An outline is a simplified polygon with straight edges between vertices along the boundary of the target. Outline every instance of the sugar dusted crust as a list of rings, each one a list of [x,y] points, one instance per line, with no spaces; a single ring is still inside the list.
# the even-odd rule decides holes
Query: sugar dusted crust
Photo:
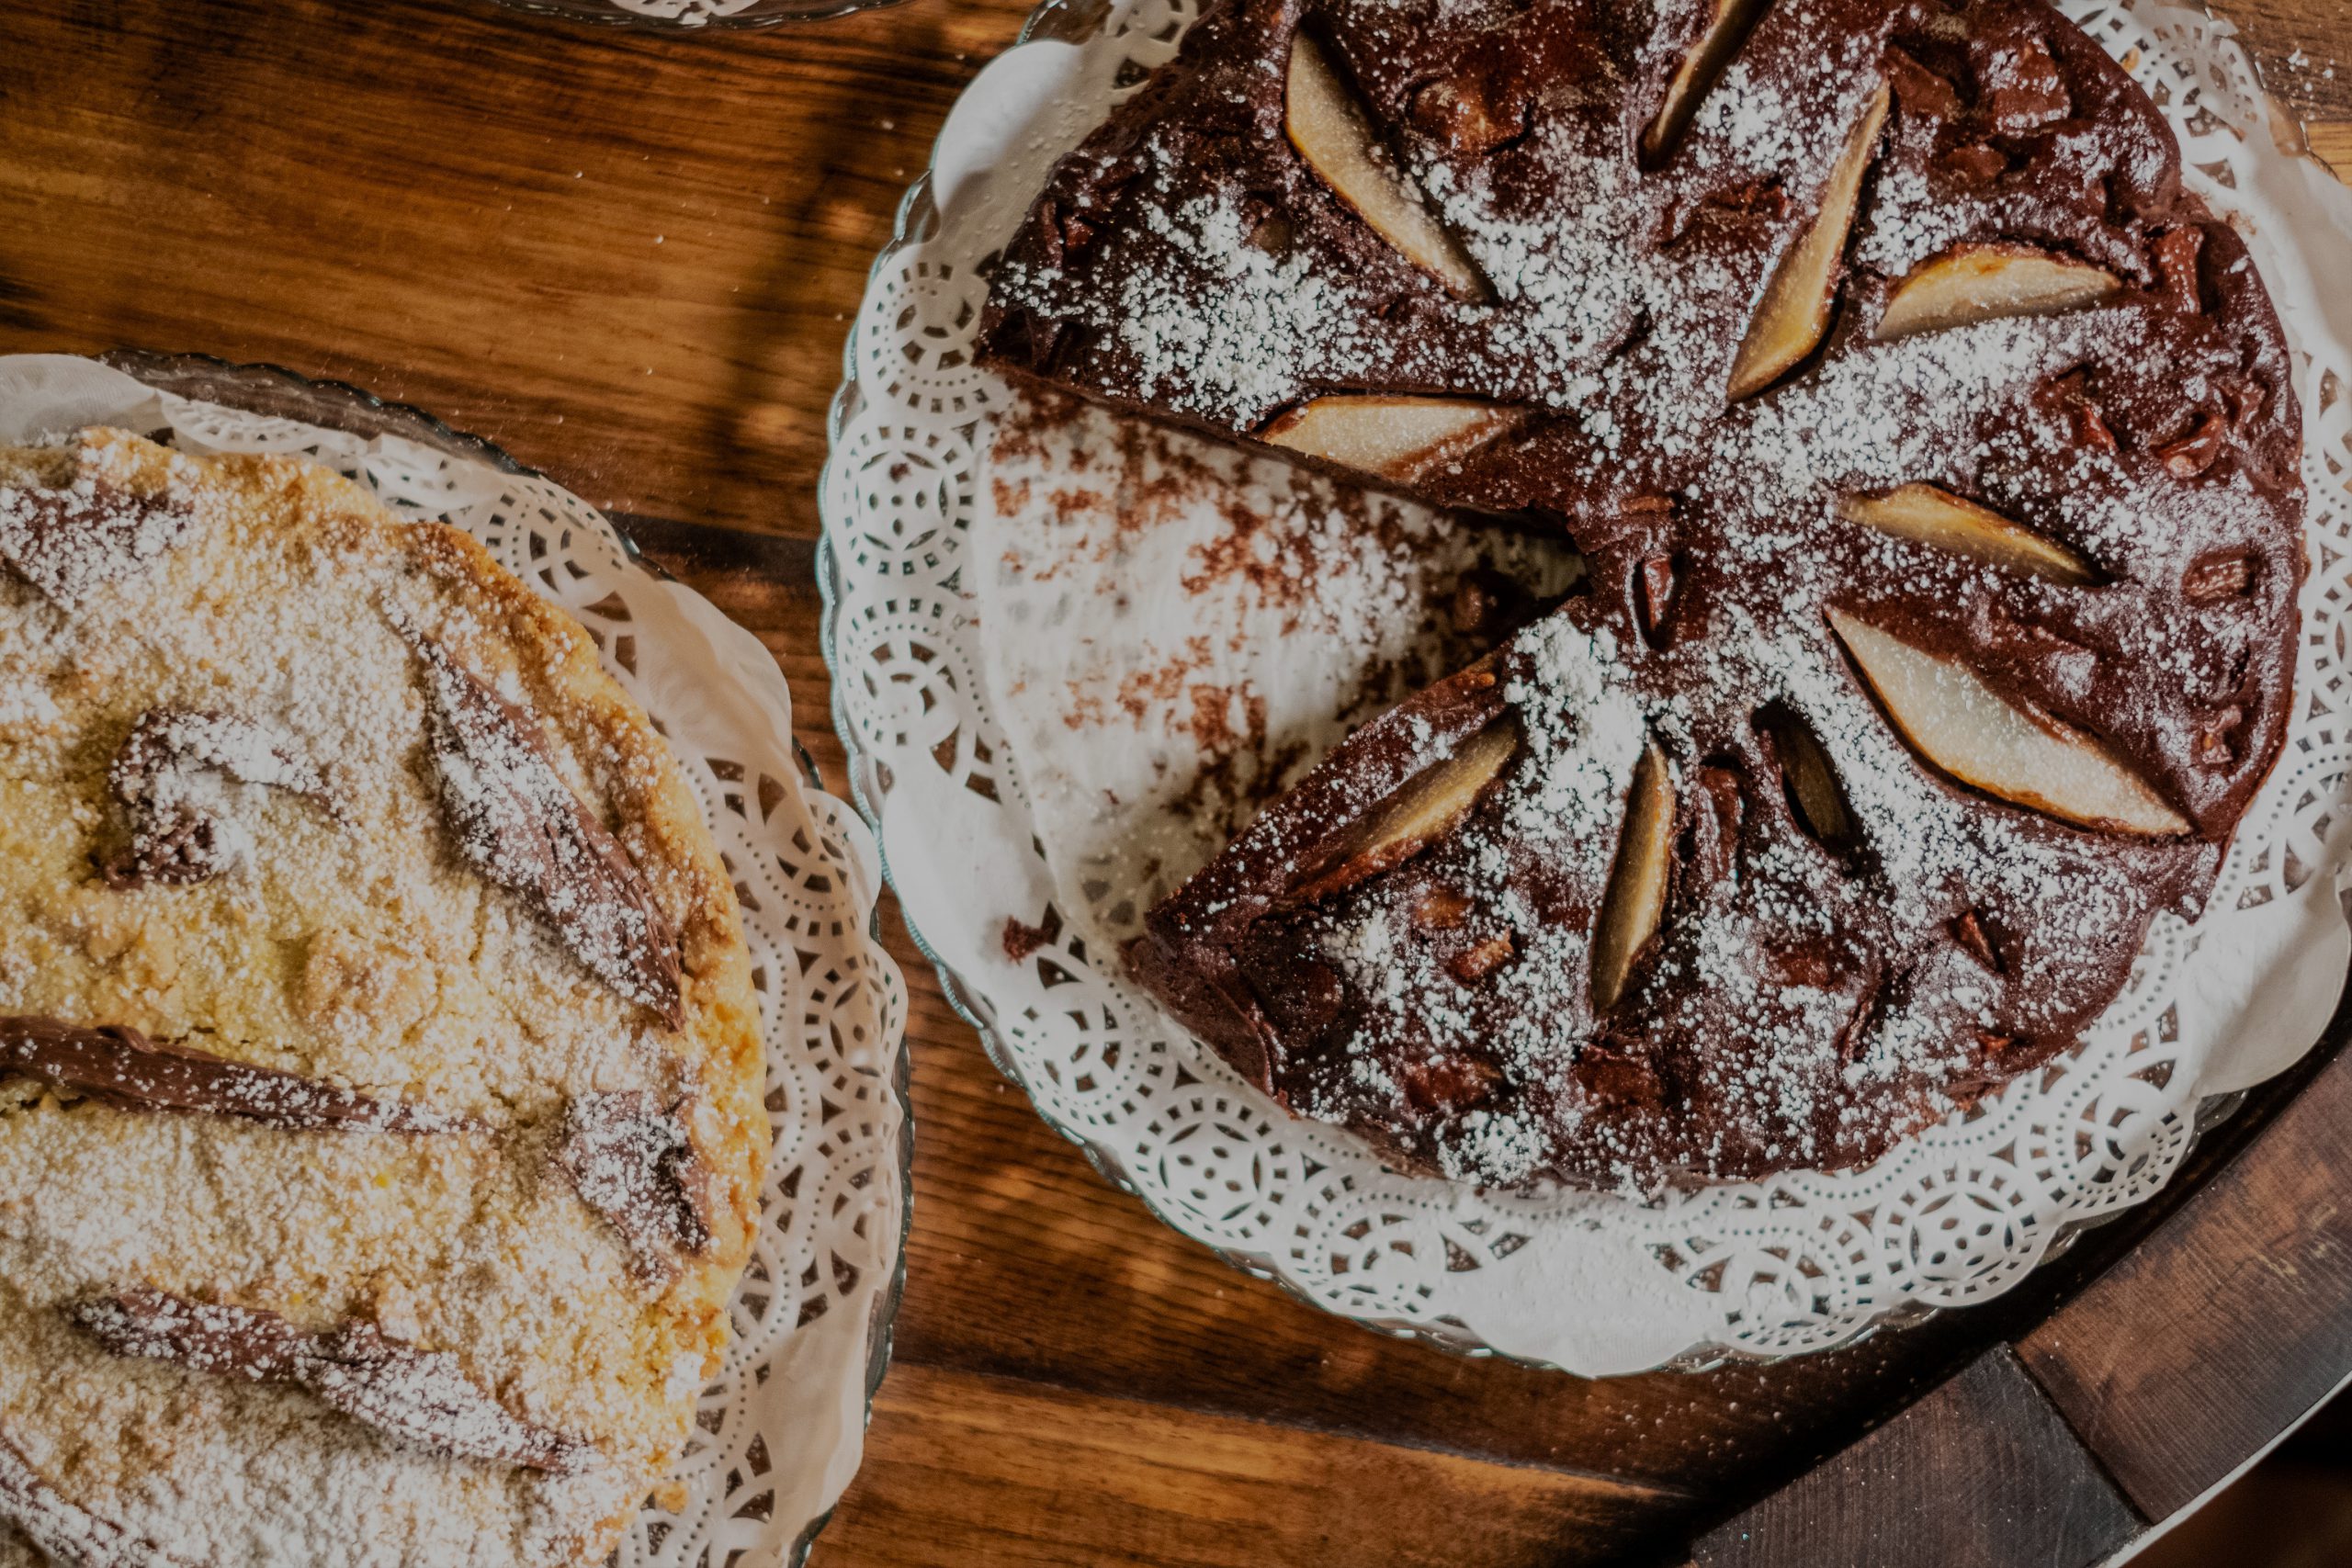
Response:
[[[459,531],[399,523],[357,485],[291,457],[188,457],[120,432],[91,431],[69,449],[0,449],[0,1013],[96,1026],[435,1113],[431,1133],[292,1129],[253,1115],[159,1110],[0,1068],[0,1454],[81,1520],[82,1549],[116,1529],[184,1565],[599,1563],[679,1452],[728,1336],[727,1302],[750,1254],[768,1141],[756,1003],[730,878],[676,763],[574,621],[532,593]],[[589,971],[549,911],[489,876],[450,833],[443,786],[453,761],[405,624],[493,694],[594,826],[566,829],[580,844],[608,842],[656,911],[626,929],[675,945],[677,1029]],[[324,798],[290,787],[246,728],[212,726],[213,750],[271,784],[195,764],[166,771],[149,805],[205,819],[191,880],[108,880],[100,871],[128,829],[108,767],[145,714],[232,714],[326,781]],[[311,1360],[269,1383],[109,1349],[73,1315],[132,1289],[269,1314],[291,1324]],[[645,1181],[676,1180],[695,1249],[647,1263],[643,1239],[589,1205],[560,1156],[569,1109],[579,1102],[660,1109],[678,1139]],[[435,1450],[428,1382],[410,1360],[495,1403],[480,1408],[594,1458],[546,1470]],[[69,553],[27,521],[60,491],[96,485]],[[0,1565],[33,1564],[22,1502],[0,1461]],[[397,1342],[391,1359],[340,1363],[357,1331]],[[92,518],[129,496],[144,510],[95,546]]]

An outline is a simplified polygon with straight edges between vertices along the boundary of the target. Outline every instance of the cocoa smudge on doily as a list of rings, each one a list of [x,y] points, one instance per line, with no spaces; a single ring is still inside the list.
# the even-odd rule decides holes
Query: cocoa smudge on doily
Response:
[[[1018,964],[1023,963],[1058,938],[1062,926],[1059,911],[1048,904],[1042,922],[1035,926],[1024,923],[1017,916],[1006,918],[1001,939],[1001,947],[1007,960]]]
[[[82,1302],[70,1310],[74,1322],[118,1356],[166,1361],[209,1376],[301,1387],[348,1416],[430,1451],[554,1473],[577,1473],[597,1455],[593,1445],[517,1417],[466,1376],[454,1354],[424,1350],[389,1337],[373,1324],[354,1321],[315,1335],[266,1310],[200,1303],[153,1289],[142,1288]]]
[[[1052,581],[1072,558],[1108,559],[1128,539],[1198,507],[1212,508],[1225,526],[1191,551],[1191,568],[1174,585],[1193,602],[1240,591],[1280,616],[1279,636],[1299,636],[1337,578],[1357,570],[1367,552],[1390,561],[1410,560],[1429,546],[1395,503],[1343,480],[1284,466],[1278,498],[1258,505],[1236,494],[1231,475],[1209,460],[1204,439],[1103,410],[1049,389],[1024,388],[997,423],[991,450],[1000,463],[1045,460],[1064,472],[1101,476],[1100,487],[1060,486],[1045,496],[1045,517],[1090,513],[1109,517],[1108,536],[1060,560],[1015,562],[1033,584]],[[1215,810],[1229,834],[1284,789],[1315,749],[1303,739],[1272,740],[1266,695],[1247,685],[1198,679],[1218,660],[1208,636],[1193,635],[1179,651],[1155,664],[1123,671],[1109,703],[1084,682],[1071,681],[1060,721],[1072,731],[1094,729],[1122,713],[1139,732],[1163,709],[1170,731],[1189,738],[1200,761],[1193,777],[1164,806],[1174,818],[1198,824]],[[1368,713],[1492,650],[1544,607],[1536,593],[1483,553],[1447,587],[1433,586],[1413,608],[1419,633],[1414,649],[1400,657],[1367,659],[1340,705],[1343,713]],[[997,479],[998,514],[1027,513],[1037,504],[1031,480]],[[1098,422],[1108,427],[1102,439],[1069,440],[1072,425]],[[1332,519],[1327,527],[1298,527],[1301,514]],[[1227,646],[1239,652],[1249,634],[1236,632]]]

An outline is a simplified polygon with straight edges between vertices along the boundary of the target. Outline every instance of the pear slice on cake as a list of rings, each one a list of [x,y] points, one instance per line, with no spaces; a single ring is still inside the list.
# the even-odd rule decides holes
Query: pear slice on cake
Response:
[[[1910,483],[1879,495],[1849,495],[1839,500],[1839,515],[1849,522],[1989,564],[2070,585],[2085,585],[2098,581],[2098,574],[2084,558],[1999,513],[1929,483]]]
[[[1444,837],[1464,818],[1498,777],[1519,746],[1517,725],[1505,719],[1463,740],[1451,753],[1420,772],[1360,820],[1337,847],[1322,858],[1323,868],[1305,878],[1292,890],[1294,898],[1311,902],[1397,866]]]
[[[1961,782],[2004,799],[2083,827],[2148,836],[2185,834],[2192,826],[2097,739],[2042,713],[2028,710],[2006,699],[1962,662],[1919,648],[1849,614],[1827,611],[1831,626],[1905,740],[1936,767]]]
[[[1596,1011],[1607,1010],[1622,996],[1634,963],[1660,924],[1668,886],[1677,797],[1667,758],[1653,740],[1637,762],[1627,797],[1625,818],[1611,877],[1592,939],[1590,970],[1593,1002]]]
[[[1717,0],[1704,33],[1693,45],[1670,80],[1658,112],[1645,130],[1640,147],[1645,163],[1654,165],[1671,153],[1679,143],[1710,91],[1738,50],[1770,0]]]
[[[1327,52],[1312,36],[1303,31],[1295,35],[1287,67],[1285,114],[1287,138],[1310,168],[1388,243],[1417,265],[1438,276],[1453,294],[1467,299],[1486,299],[1490,290],[1473,259],[1435,218],[1423,192],[1408,179],[1376,137],[1369,117]]]
[[[1458,461],[1506,432],[1523,418],[1522,412],[1471,399],[1380,394],[1330,394],[1308,400],[1279,415],[1259,432],[1259,439],[1277,447],[1396,482],[1409,483],[1442,464]]]
[[[2105,302],[2123,288],[2117,276],[2094,265],[2026,245],[2003,243],[1962,245],[1919,265],[1896,284],[1872,337],[1882,342],[2003,318],[2048,315]]]
[[[1856,215],[1861,184],[1874,156],[1889,109],[1891,92],[1883,84],[1849,133],[1824,190],[1820,209],[1782,257],[1769,284],[1735,358],[1727,393],[1734,402],[1764,390],[1810,355],[1828,332],[1842,271],[1846,243]]]

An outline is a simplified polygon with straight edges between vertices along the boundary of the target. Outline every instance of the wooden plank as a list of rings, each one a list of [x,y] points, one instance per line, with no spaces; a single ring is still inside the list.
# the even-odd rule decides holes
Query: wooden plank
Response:
[[[612,512],[609,519],[626,533],[646,558],[684,580],[709,585],[704,592],[765,591],[773,606],[791,606],[784,624],[813,645],[818,628],[807,611],[820,601],[815,573],[816,540]]]
[[[2352,1145],[2352,1056],[2336,1055],[2234,1161],[2215,1174],[2167,1223],[2019,1342],[2020,1356],[2135,1505],[2159,1519],[2200,1495],[2352,1374],[2352,1206],[2342,1191],[2342,1153]],[[2338,1038],[2352,1009],[2338,1009]]]
[[[922,169],[945,111],[979,64],[1011,41],[1028,8],[1023,0],[913,5],[798,31],[689,40],[544,24],[478,3],[194,0],[170,5],[73,0],[0,17],[0,313],[15,346],[197,350],[351,380],[493,439],[601,505],[815,536],[815,485],[843,337],[904,187]]]
[[[2352,1492],[2341,1463],[2323,1465],[2285,1460],[2284,1455],[2263,1464],[2131,1560],[2131,1568],[2212,1568],[2216,1564],[2252,1563],[2279,1568],[2319,1568],[2352,1562]]]
[[[2352,119],[2352,7],[2327,0],[2211,0],[2208,9],[2235,23],[2267,89],[2300,119]]]
[[[1694,1555],[1699,1568],[1767,1568],[1801,1563],[1815,1568],[2077,1568],[2105,1560],[2141,1532],[2141,1522],[2011,1352],[1999,1347],[1808,1476],[1701,1540]]]
[[[604,505],[808,540],[842,338],[896,203],[963,82],[1013,35],[1026,0],[944,0],[763,39],[674,40],[544,27],[473,5],[300,0],[63,0],[0,15],[0,349],[138,344],[276,360],[412,400],[496,440]],[[1116,1560],[1129,1542],[1092,1525],[1096,1463],[1119,1475],[1121,1521],[1177,1561],[1396,1562],[1364,1535],[1306,1535],[1290,1515],[1358,1511],[1423,1544],[1395,1497],[1415,1492],[1549,1521],[1549,1559],[1510,1529],[1457,1529],[1451,1562],[1580,1560],[1600,1544],[1670,1545],[1692,1513],[1690,1494],[1747,1493],[1843,1445],[1860,1426],[1967,1359],[1992,1335],[2024,1332],[2064,1286],[2132,1238],[2135,1214],[1996,1306],[1797,1364],[1588,1382],[1382,1341],[1234,1273],[1101,1181],[995,1073],[899,929],[894,906],[881,917],[912,988],[920,1190],[900,1358],[863,1483],[825,1548],[837,1556],[870,1509],[893,1519],[879,1562]],[[806,546],[639,519],[649,550],[763,637],[793,686],[797,733],[839,788]],[[1002,1486],[956,1485],[944,1473],[1001,1399],[1021,1420],[986,1441],[1008,1455],[1073,1411],[1088,1439]],[[1189,1479],[1201,1433],[1378,1461],[1305,1469],[1285,1503],[1240,1460],[1222,1460],[1213,1486]],[[1457,1476],[1412,1469],[1430,1448],[1534,1490],[1489,1505]],[[1231,1535],[1203,1534],[1190,1510],[1230,1506]],[[940,1397],[889,1402],[920,1383]]]
[[[2352,122],[2331,122],[2312,123],[2306,128],[2307,141],[2312,153],[2330,166],[2339,178],[2352,180]]]
[[[894,1374],[876,1404],[868,1460],[820,1549],[827,1568],[985,1568],[989,1565],[1160,1568],[1399,1568],[1556,1564],[1563,1540],[1597,1552],[1619,1544],[1614,1492],[1552,1472],[1474,1463],[1451,1455],[1035,1388],[1017,1382],[909,1366]]]

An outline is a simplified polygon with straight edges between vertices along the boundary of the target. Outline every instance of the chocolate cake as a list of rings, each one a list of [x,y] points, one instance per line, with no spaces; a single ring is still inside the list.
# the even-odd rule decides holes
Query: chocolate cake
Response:
[[[1555,1179],[1633,1190],[1855,1165],[2069,1045],[2115,998],[2157,912],[2196,913],[2286,734],[2304,562],[2298,409],[2279,324],[2240,239],[2181,187],[2177,147],[2153,104],[2093,41],[2037,0],[1224,0],[1197,22],[1178,55],[1056,168],[998,264],[981,338],[989,361],[1019,378],[1570,538],[1588,564],[1583,588],[1485,659],[1361,728],[1150,915],[1129,967],[1173,1014],[1293,1111],[1351,1127],[1404,1166],[1496,1186]]]

